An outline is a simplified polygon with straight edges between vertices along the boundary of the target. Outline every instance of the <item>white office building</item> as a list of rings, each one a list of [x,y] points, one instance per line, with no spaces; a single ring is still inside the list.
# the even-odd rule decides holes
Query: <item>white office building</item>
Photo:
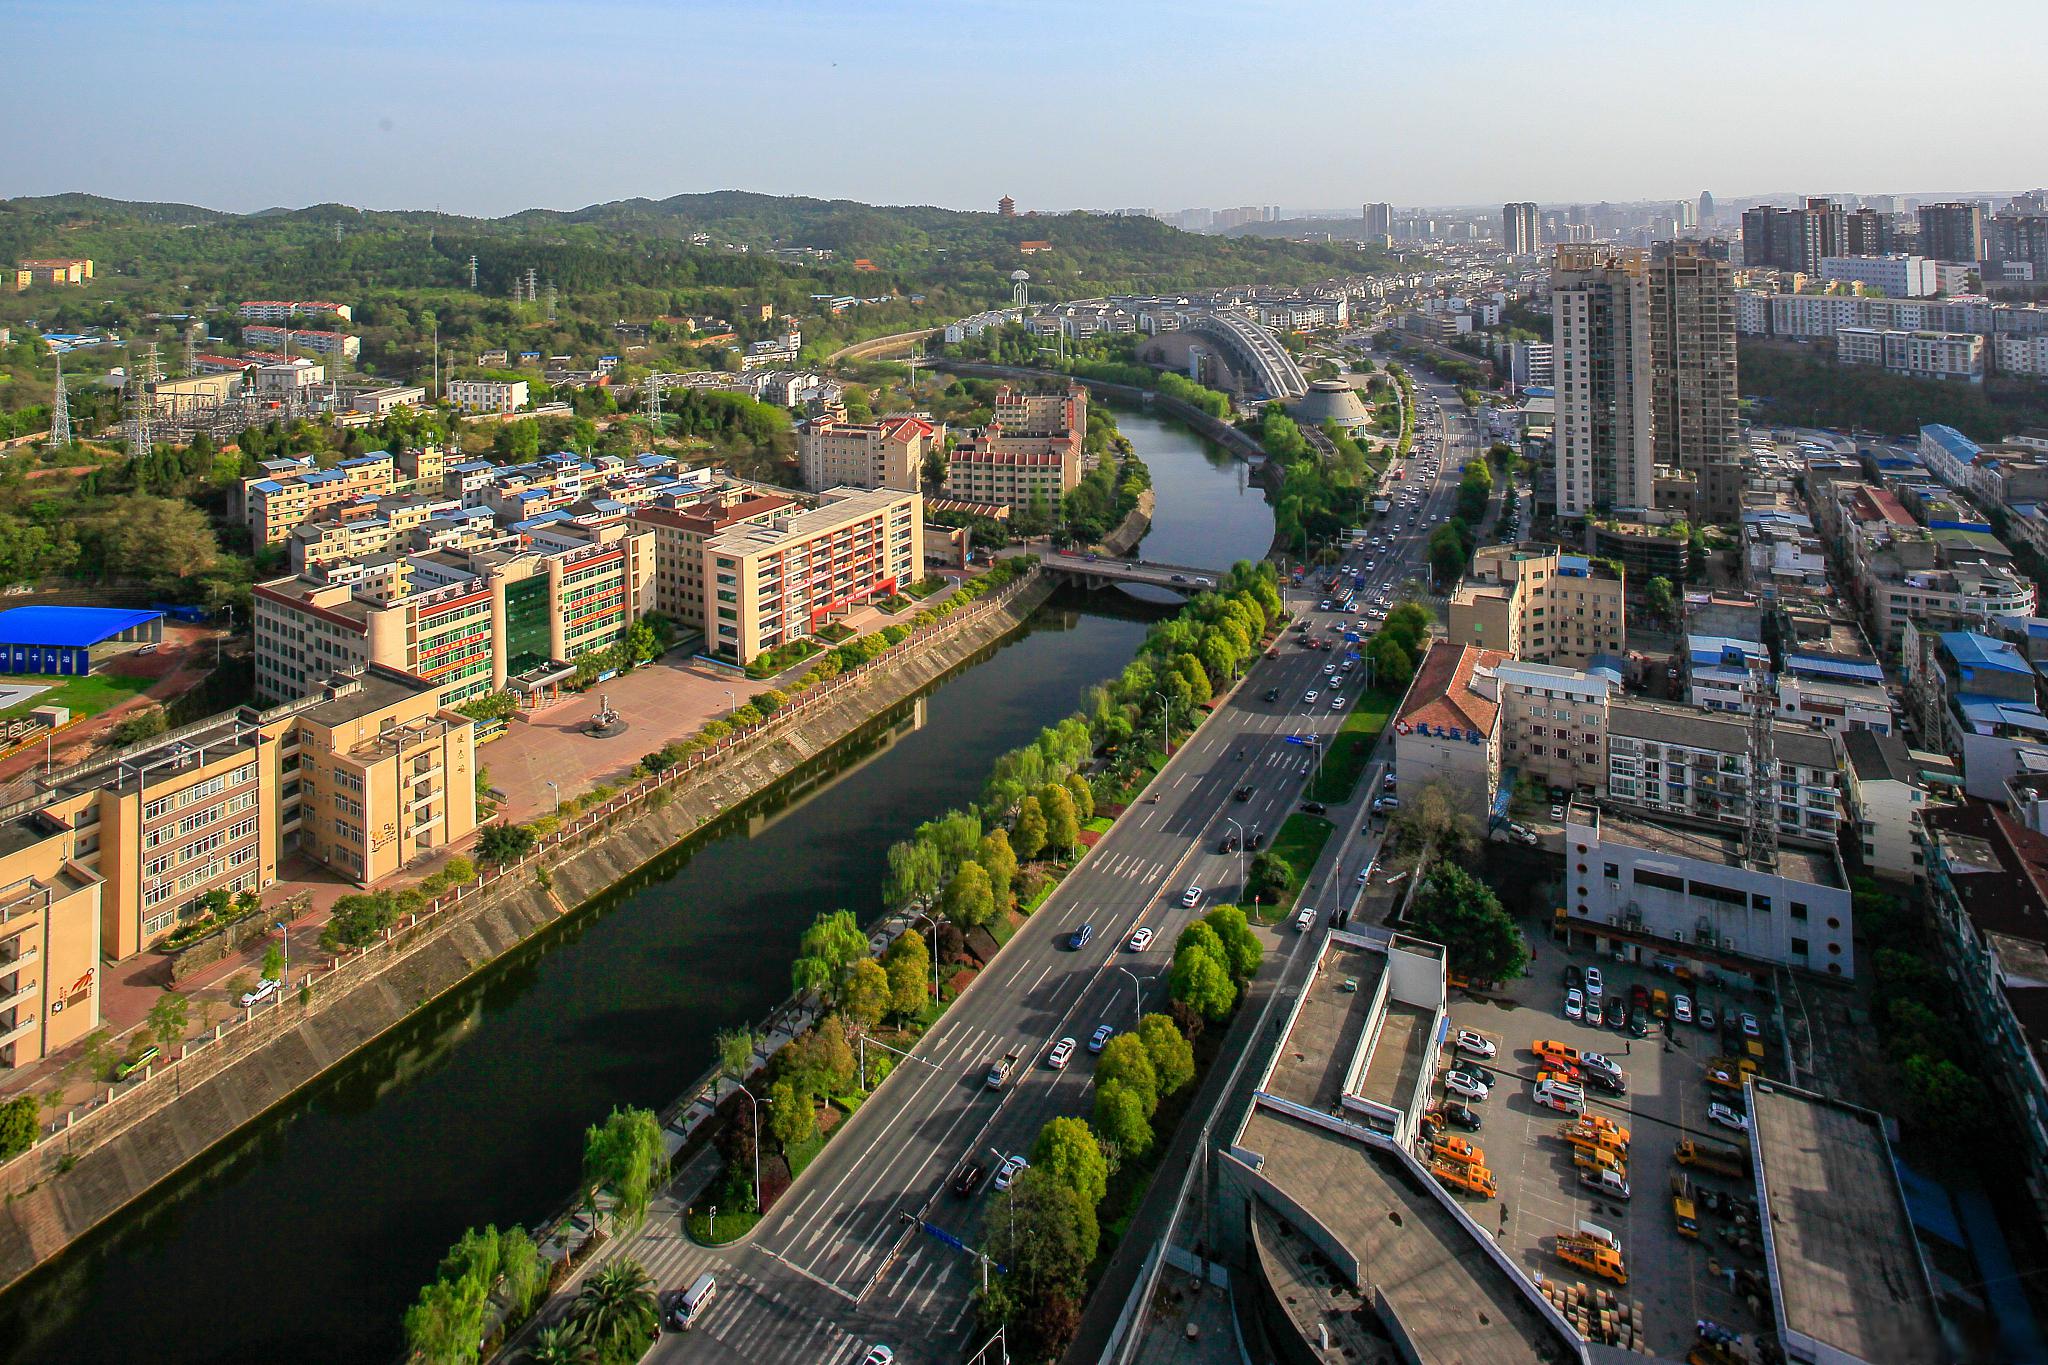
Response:
[[[1882,256],[1839,256],[1823,258],[1821,276],[1828,283],[1846,282],[1877,290],[1892,298],[1928,297],[1939,291],[1938,262],[1914,255],[1886,255]]]

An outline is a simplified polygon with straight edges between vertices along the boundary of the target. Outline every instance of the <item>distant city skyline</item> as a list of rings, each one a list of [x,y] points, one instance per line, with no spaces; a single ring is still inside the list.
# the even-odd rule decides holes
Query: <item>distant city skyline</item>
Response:
[[[1208,0],[1104,6],[1079,0],[973,0],[939,9],[907,0],[577,4],[516,0],[306,7],[209,0],[179,6],[16,0],[0,13],[7,50],[36,55],[27,76],[44,97],[25,101],[0,178],[0,197],[75,191],[244,211],[328,202],[484,216],[720,189],[982,210],[1011,193],[1022,210],[1366,202],[1474,211],[1504,202],[1678,201],[1712,188],[1725,213],[1747,196],[1718,185],[1785,185],[1784,194],[1829,193],[1822,187],[2025,183],[2037,161],[2022,119],[1983,117],[1960,139],[1947,119],[1888,120],[1879,137],[1863,125],[1794,117],[1793,97],[1823,66],[1838,100],[1897,101],[1919,59],[1895,41],[1899,23],[1923,12],[1893,0],[1737,0],[1714,13],[1727,60],[1699,61],[1702,34],[1650,10],[1617,11],[1582,0],[1509,12],[1281,0],[1253,7]],[[1974,49],[1968,76],[1985,97],[2030,78],[2031,48],[2016,42]],[[1562,103],[1523,77],[1565,30],[1581,80]],[[2027,32],[2035,14],[2016,0],[1983,0],[1970,21],[1984,32]],[[1514,97],[1528,100],[1524,116],[1502,120]]]

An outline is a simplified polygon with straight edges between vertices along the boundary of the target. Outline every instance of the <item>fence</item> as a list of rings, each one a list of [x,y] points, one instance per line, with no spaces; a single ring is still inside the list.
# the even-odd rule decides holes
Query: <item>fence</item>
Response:
[[[209,1035],[180,1047],[177,1058],[147,1067],[138,1078],[117,1084],[45,1124],[35,1146],[0,1165],[0,1195],[20,1193],[54,1172],[83,1142],[89,1147],[109,1141],[176,1098],[184,1088],[209,1079],[314,1012],[314,997],[335,997],[383,971],[423,941],[426,933],[453,921],[441,917],[468,904],[503,881],[574,850],[657,793],[696,779],[757,741],[771,740],[883,667],[898,665],[909,648],[935,646],[1005,609],[1043,576],[1036,567],[968,606],[913,632],[895,647],[799,694],[768,719],[733,731],[660,772],[648,774],[540,839],[518,860],[482,868],[474,882],[450,888],[384,931],[382,939],[358,949],[345,950],[300,978],[308,998],[296,1005],[280,990],[270,1005],[244,1010],[242,1018],[214,1027]],[[678,1106],[694,1101],[693,1091]]]

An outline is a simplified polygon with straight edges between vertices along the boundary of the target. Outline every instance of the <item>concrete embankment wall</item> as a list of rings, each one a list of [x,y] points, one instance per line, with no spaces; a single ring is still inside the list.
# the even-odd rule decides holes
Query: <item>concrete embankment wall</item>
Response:
[[[399,935],[393,946],[350,959],[322,978],[307,1006],[293,992],[283,1003],[195,1052],[168,1071],[0,1170],[0,1289],[12,1284],[307,1084],[475,973],[657,857],[711,820],[763,790],[1021,626],[1054,590],[1050,579],[1035,574],[1009,599],[940,638],[907,650],[791,726],[767,734],[686,784],[676,784],[665,804],[642,803],[549,866],[551,891],[531,875],[502,877],[481,893]]]

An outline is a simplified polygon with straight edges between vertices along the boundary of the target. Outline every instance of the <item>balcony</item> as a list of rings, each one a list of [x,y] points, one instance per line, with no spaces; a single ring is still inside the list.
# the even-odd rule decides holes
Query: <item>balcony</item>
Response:
[[[39,1017],[33,1009],[24,1010],[10,1009],[0,1014],[0,1047],[8,1046],[33,1033]]]
[[[10,969],[18,964],[35,961],[39,956],[39,948],[33,944],[22,944],[17,937],[6,944],[0,946],[0,971]]]
[[[18,980],[10,987],[0,982],[0,1012],[8,1011],[37,998],[40,994],[39,980],[31,978],[24,980]]]

